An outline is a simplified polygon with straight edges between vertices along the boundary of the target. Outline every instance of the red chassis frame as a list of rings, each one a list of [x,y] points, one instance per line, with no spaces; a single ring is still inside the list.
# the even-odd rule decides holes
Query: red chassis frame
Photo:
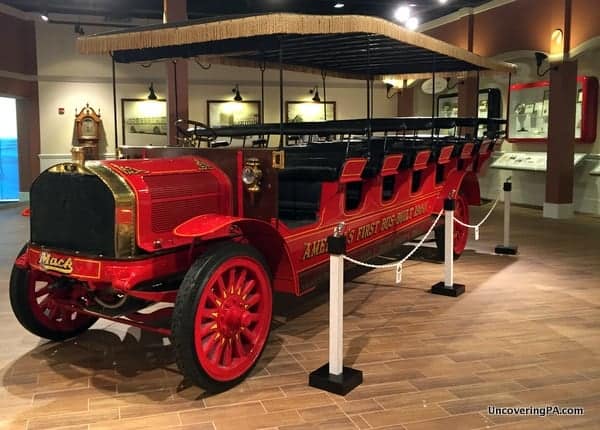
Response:
[[[384,160],[381,172],[375,177],[363,180],[363,198],[359,208],[349,212],[344,211],[344,190],[348,183],[359,180],[366,163],[366,159],[349,159],[344,166],[339,181],[323,183],[319,215],[314,224],[292,229],[276,219],[267,222],[233,215],[232,203],[222,199],[217,207],[224,208],[225,214],[214,213],[197,216],[182,223],[173,230],[174,246],[138,258],[118,259],[91,258],[32,245],[16,260],[16,266],[54,275],[65,276],[44,258],[51,258],[54,263],[69,261],[71,270],[67,277],[86,283],[90,292],[108,287],[128,296],[152,302],[174,303],[178,290],[155,291],[140,289],[140,285],[159,279],[183,275],[202,252],[215,241],[228,240],[251,244],[264,254],[273,275],[273,287],[277,291],[302,295],[312,290],[323,277],[323,266],[327,264],[326,239],[338,223],[345,222],[349,254],[358,257],[370,257],[425,232],[442,207],[443,199],[450,195],[461,192],[469,204],[479,204],[479,187],[476,174],[491,154],[491,141],[484,141],[476,154],[473,143],[466,143],[458,156],[452,157],[453,146],[443,148],[437,162],[431,162],[429,149],[418,152],[413,168],[399,168],[402,158],[399,154],[388,155]],[[139,327],[170,336],[171,330],[153,323],[168,316],[172,308],[161,309],[154,313],[133,312],[124,316],[111,317],[86,308],[79,303],[64,302],[79,312]],[[381,201],[384,177],[396,175],[393,197],[388,201]],[[103,161],[111,165],[114,171],[123,172],[128,164],[139,166],[140,160]],[[143,220],[151,217],[150,207],[138,201],[138,219]],[[223,190],[232,189],[226,176],[216,169],[219,185]],[[131,184],[136,184],[138,200],[143,188],[136,175],[123,176]],[[413,192],[414,172],[421,172],[420,186]],[[439,165],[443,166],[443,178],[435,177]],[[173,159],[147,161],[171,164]],[[243,213],[242,206],[235,210],[239,215]],[[188,157],[195,164],[199,159]],[[242,167],[238,161],[237,170]]]

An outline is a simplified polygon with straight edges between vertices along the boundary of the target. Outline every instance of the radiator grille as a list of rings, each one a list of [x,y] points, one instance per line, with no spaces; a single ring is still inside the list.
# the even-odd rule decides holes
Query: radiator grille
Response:
[[[57,173],[45,171],[33,182],[30,193],[31,218],[30,216],[31,241],[36,244],[71,251],[77,251],[87,254],[115,257],[115,205],[113,195],[106,185],[96,176],[76,173]]]

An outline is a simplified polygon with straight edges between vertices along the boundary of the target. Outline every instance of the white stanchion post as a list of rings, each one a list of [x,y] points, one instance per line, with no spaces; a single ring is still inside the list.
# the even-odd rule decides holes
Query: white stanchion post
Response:
[[[334,375],[339,375],[343,373],[343,296],[344,274],[344,263],[343,256],[330,254],[330,292],[329,341],[329,374]]]
[[[452,209],[448,210],[445,206],[445,217],[444,222],[445,226],[444,243],[445,258],[444,261],[444,285],[450,288],[454,285],[454,269],[453,265],[454,257],[453,241],[454,233],[454,200],[452,200]]]
[[[518,251],[518,247],[510,244],[510,222],[511,200],[512,183],[510,182],[510,178],[508,178],[503,185],[504,195],[504,221],[503,240],[503,244],[496,246],[495,250],[495,254],[516,255]]]
[[[343,234],[344,224],[340,223],[335,229],[333,235],[327,238],[328,251],[330,255],[330,315],[329,322],[329,362],[309,374],[309,385],[335,394],[344,395],[362,383],[363,378],[362,371],[343,366],[343,300],[344,278],[344,255],[346,251],[346,238]]]
[[[448,296],[457,297],[465,292],[465,285],[454,283],[454,221],[455,199],[449,198],[444,201],[444,253],[445,257],[444,266],[444,281],[433,285],[430,293]]]

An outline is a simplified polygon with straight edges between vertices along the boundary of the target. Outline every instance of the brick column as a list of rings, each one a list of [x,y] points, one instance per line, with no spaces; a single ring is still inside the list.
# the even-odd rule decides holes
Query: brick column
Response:
[[[166,63],[167,75],[167,110],[168,132],[168,141],[171,146],[176,144],[176,132],[175,121],[178,119],[188,119],[189,106],[188,99],[188,61],[179,59],[175,62],[170,62]],[[186,0],[164,0],[163,7],[163,22],[187,21],[187,4]]]
[[[547,148],[548,154],[546,180],[546,193],[544,207],[544,217],[551,218],[570,218],[573,214],[574,158],[575,140],[575,125],[577,82],[577,61],[566,61],[561,63],[554,64],[550,72],[550,88],[548,126],[548,141]]]

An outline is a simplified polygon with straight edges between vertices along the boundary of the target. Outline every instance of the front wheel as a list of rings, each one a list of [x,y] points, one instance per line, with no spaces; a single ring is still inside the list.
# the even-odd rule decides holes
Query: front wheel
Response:
[[[24,269],[14,264],[11,274],[9,286],[10,303],[14,314],[23,327],[32,333],[40,337],[55,341],[61,341],[78,335],[84,332],[96,322],[97,318],[81,313],[72,307],[68,303],[77,293],[74,285],[66,284],[64,280],[30,268]],[[25,253],[25,246],[18,256],[20,257]]]
[[[453,254],[455,260],[459,258],[465,250],[468,239],[468,228],[460,224],[455,221],[453,228],[454,231],[453,244],[454,249]],[[466,197],[460,192],[455,199],[455,206],[454,217],[465,224],[469,224],[469,207]],[[438,258],[443,260],[445,256],[445,229],[443,224],[435,229],[435,242],[436,242]]]
[[[257,362],[265,346],[270,330],[272,311],[272,286],[269,272],[261,254],[254,247],[233,243],[227,243],[214,247],[198,258],[188,271],[180,287],[174,307],[172,323],[172,339],[176,355],[177,363],[185,378],[208,391],[215,392],[226,390],[240,382],[252,369]]]

